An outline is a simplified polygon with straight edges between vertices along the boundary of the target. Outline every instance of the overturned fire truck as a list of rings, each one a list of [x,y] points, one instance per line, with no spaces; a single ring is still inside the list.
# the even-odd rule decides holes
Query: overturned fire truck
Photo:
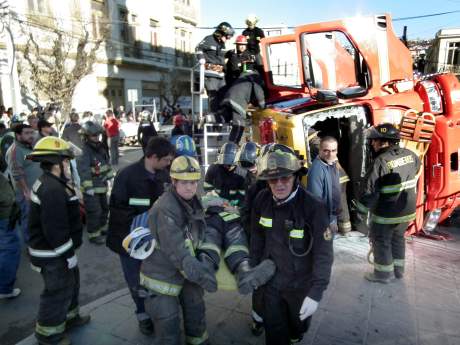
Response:
[[[444,221],[460,203],[460,174],[459,165],[460,143],[460,83],[454,74],[435,74],[414,80],[410,52],[394,33],[389,15],[358,17],[297,27],[293,34],[265,38],[262,43],[266,87],[268,91],[267,108],[252,112],[253,138],[260,143],[278,142],[293,147],[305,161],[307,166],[312,162],[312,134],[319,132],[339,138],[339,161],[349,175],[348,192],[349,202],[358,195],[359,185],[372,159],[364,133],[366,128],[384,122],[390,122],[398,126],[402,133],[401,144],[415,151],[424,163],[419,173],[416,220],[409,225],[408,234],[424,233],[430,235],[438,223]]]

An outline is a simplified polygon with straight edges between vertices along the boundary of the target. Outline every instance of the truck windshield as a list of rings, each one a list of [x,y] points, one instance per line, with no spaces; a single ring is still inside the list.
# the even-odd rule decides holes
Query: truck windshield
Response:
[[[329,32],[309,33],[305,33],[301,35],[302,49],[302,54],[305,82],[308,86],[321,89],[337,90],[348,87],[360,85],[358,77],[359,76],[358,69],[362,59],[359,53],[345,34],[339,31],[327,31]]]

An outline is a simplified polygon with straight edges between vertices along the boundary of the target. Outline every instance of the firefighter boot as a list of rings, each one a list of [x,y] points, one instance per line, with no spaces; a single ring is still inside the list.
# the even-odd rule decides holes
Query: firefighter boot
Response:
[[[394,272],[395,278],[400,279],[402,279],[404,276],[404,268],[402,267],[395,266],[394,268]]]
[[[38,345],[71,345],[71,341],[67,335],[63,333],[63,337],[57,342],[54,341],[52,342],[45,340],[40,340],[38,341]]]
[[[376,282],[384,284],[387,284],[391,282],[392,281],[390,276],[382,275],[379,274],[374,272],[367,272],[364,274],[364,278],[369,281],[372,282]]]
[[[66,325],[65,327],[66,331],[76,327],[79,327],[84,325],[90,322],[91,318],[90,315],[82,315],[78,314],[77,316],[67,321],[66,320]]]
[[[245,295],[251,293],[255,289],[267,283],[271,279],[275,272],[276,267],[273,261],[267,258],[258,265],[253,268],[251,268],[247,260],[241,262],[237,269],[237,274],[238,290],[241,294]]]
[[[253,320],[251,327],[251,332],[254,336],[258,336],[262,335],[262,334],[264,330],[264,326],[262,322],[257,321],[253,319],[252,322]]]
[[[154,327],[153,323],[151,319],[146,319],[138,321],[139,331],[145,335],[152,335],[154,332]]]
[[[100,236],[91,237],[89,238],[89,242],[90,242],[97,245],[101,245],[105,244],[106,240],[104,236],[102,235],[98,235]]]

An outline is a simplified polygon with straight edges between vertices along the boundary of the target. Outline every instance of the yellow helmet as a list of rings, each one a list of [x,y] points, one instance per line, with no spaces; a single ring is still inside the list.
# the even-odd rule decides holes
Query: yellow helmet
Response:
[[[60,138],[52,136],[48,136],[41,139],[36,143],[32,152],[26,158],[38,162],[44,162],[57,163],[63,159],[67,158],[74,159],[74,154],[68,142]]]
[[[257,165],[258,175],[258,180],[268,180],[282,177],[292,175],[299,171],[302,167],[300,162],[294,153],[290,152],[286,152],[273,146],[273,148],[271,149],[260,158]]]
[[[175,158],[171,165],[170,172],[170,177],[179,180],[196,181],[201,179],[201,171],[200,166],[197,160],[191,157],[187,156],[180,156]]]

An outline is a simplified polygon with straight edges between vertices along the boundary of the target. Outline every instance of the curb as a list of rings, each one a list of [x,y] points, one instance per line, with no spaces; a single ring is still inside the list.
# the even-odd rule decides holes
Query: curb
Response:
[[[113,292],[94,301],[80,308],[80,310],[83,314],[87,314],[103,305],[104,305],[124,296],[129,294],[129,288],[125,288],[120,290]],[[37,345],[37,341],[34,335],[34,333],[26,338],[15,344],[17,345]]]

